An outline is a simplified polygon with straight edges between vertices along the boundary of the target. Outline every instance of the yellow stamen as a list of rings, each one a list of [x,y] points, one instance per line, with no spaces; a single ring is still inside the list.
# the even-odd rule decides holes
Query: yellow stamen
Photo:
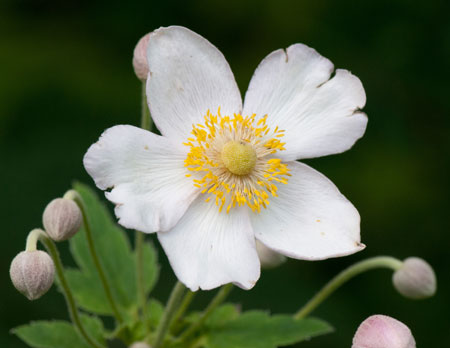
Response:
[[[208,111],[204,118],[204,124],[193,125],[192,134],[183,145],[190,147],[190,151],[185,160],[185,166],[192,177],[194,186],[201,188],[201,193],[208,195],[207,202],[213,198],[220,211],[225,207],[226,214],[236,206],[248,205],[254,212],[261,212],[261,207],[266,208],[269,204],[269,194],[277,198],[278,184],[287,184],[290,174],[287,165],[273,155],[279,151],[285,150],[284,145],[279,139],[284,136],[284,130],[280,130],[276,126],[273,132],[267,123],[268,115],[257,119],[255,114],[245,117],[239,114],[228,116],[222,116],[219,109],[217,117]]]

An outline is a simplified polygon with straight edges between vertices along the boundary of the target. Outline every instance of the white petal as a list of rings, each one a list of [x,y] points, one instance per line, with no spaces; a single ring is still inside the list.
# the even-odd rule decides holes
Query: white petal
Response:
[[[268,114],[268,122],[286,131],[282,141],[286,143],[286,150],[279,153],[284,160],[291,160],[316,157],[343,152],[349,149],[364,133],[368,119],[365,114],[357,111],[365,105],[366,99],[365,92],[359,79],[346,70],[336,70],[336,75],[329,80],[331,74],[333,70],[333,64],[313,49],[301,44],[289,46],[286,51],[280,50],[274,51],[264,59],[255,71],[245,98],[243,115],[255,113],[260,116]]]
[[[167,28],[161,28],[153,32],[150,36],[147,55],[150,73],[147,82],[147,94],[151,113],[156,125],[163,135],[185,140],[192,130],[192,124],[204,121],[204,117],[209,109],[215,115],[220,107],[222,115],[231,115],[242,112],[242,99],[233,74],[222,53],[208,41],[199,35],[183,27],[172,26]]]
[[[204,201],[205,197],[201,194],[192,204],[176,226],[171,231],[158,233],[158,237],[179,280],[193,291],[200,289],[209,290],[231,282],[244,289],[252,288],[260,276],[260,264],[256,251],[255,240],[247,210],[244,206],[231,210],[228,214],[223,211],[219,213],[218,207],[213,203]]]
[[[175,143],[168,139],[133,126],[122,125],[110,128],[103,133],[98,142],[90,147],[84,158],[84,166],[100,189],[112,188],[111,192],[106,192],[106,197],[117,205],[115,211],[121,225],[148,233],[167,230],[173,227],[181,217],[199,192],[194,186],[191,179],[185,176],[187,172],[183,162],[186,156],[186,150],[183,145]]]
[[[347,255],[361,250],[365,247],[360,242],[360,217],[353,205],[341,194],[333,183],[323,175],[306,165],[296,162],[288,162],[291,173],[288,184],[278,186],[278,197],[271,198],[268,208],[251,216],[256,238],[270,248],[289,257],[308,260],[317,260]]]

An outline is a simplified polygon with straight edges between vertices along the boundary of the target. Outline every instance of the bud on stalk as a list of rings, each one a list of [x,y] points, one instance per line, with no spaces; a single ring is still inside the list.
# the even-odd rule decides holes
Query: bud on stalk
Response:
[[[51,201],[44,210],[43,217],[43,225],[48,235],[55,241],[63,241],[72,237],[80,228],[82,221],[82,214],[77,204],[73,200],[64,198],[58,198]]]
[[[36,300],[47,292],[53,283],[54,279],[55,267],[52,259],[46,252],[39,250],[35,250],[33,251],[24,251],[18,254],[13,260],[10,267],[10,277],[16,289],[23,294],[30,300]]]
[[[403,296],[413,299],[422,299],[430,297],[434,295],[436,291],[437,283],[435,274],[431,266],[427,262],[420,258],[414,257],[409,257],[404,262],[401,268],[394,273],[392,278],[394,286]]]

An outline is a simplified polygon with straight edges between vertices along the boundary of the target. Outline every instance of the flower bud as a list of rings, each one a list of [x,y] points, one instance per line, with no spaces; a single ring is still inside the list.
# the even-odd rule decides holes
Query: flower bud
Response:
[[[382,315],[373,315],[363,321],[357,330],[353,338],[352,348],[415,348],[416,346],[415,340],[409,328],[401,322],[391,317]]]
[[[73,200],[62,198],[57,198],[50,202],[45,209],[43,216],[43,224],[46,231],[51,238],[56,241],[63,241],[72,237],[80,228],[82,220],[82,215],[79,207]]]
[[[422,299],[430,297],[434,295],[436,291],[436,276],[431,266],[427,262],[420,258],[414,257],[410,257],[405,260],[402,267],[394,273],[392,278],[394,286],[400,294],[408,298],[415,299]]]
[[[147,50],[150,34],[149,32],[139,40],[134,50],[133,58],[132,62],[134,70],[136,75],[140,80],[145,81],[149,72],[147,58]]]
[[[282,264],[286,259],[284,256],[272,250],[267,247],[262,243],[257,240],[256,241],[256,248],[260,261],[262,269],[263,268],[267,269],[274,268]]]
[[[132,344],[129,348],[151,348],[151,346],[144,342],[136,342]]]
[[[23,294],[30,300],[36,300],[47,292],[53,283],[55,269],[53,261],[49,255],[45,252],[40,250],[35,250],[33,251],[24,251],[18,254],[13,260],[10,267],[10,277],[16,289]]]

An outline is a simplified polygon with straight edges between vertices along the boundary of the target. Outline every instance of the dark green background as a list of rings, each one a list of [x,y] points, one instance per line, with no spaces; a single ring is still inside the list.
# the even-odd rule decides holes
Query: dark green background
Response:
[[[352,150],[340,155],[307,161],[314,167],[327,175],[356,206],[362,217],[362,241],[368,246],[365,251],[350,257],[313,263],[292,260],[276,270],[266,271],[251,292],[236,290],[231,297],[245,308],[265,308],[277,313],[294,311],[339,270],[356,261],[373,255],[386,254],[402,258],[414,255],[425,257],[435,268],[439,282],[438,295],[429,300],[416,302],[402,298],[391,286],[389,270],[372,271],[347,284],[314,313],[334,324],[337,330],[334,334],[304,343],[302,347],[350,347],[353,334],[359,323],[369,315],[379,313],[393,316],[406,323],[412,330],[420,347],[447,347],[450,340],[449,218],[450,84],[450,7],[448,1],[284,1],[148,1],[2,0],[0,7],[0,146],[1,231],[0,346],[19,348],[24,344],[7,332],[10,328],[36,319],[67,318],[62,296],[53,288],[48,295],[35,302],[29,302],[12,287],[8,275],[10,260],[23,248],[28,231],[41,225],[41,214],[47,202],[66,191],[74,178],[92,184],[82,165],[82,156],[104,129],[117,124],[135,124],[139,122],[140,85],[131,68],[132,49],[141,36],[156,28],[173,24],[184,25],[206,37],[220,49],[228,59],[243,94],[257,64],[271,51],[298,42],[306,43],[334,62],[336,67],[349,69],[363,81],[368,99],[365,109],[369,117],[367,133]],[[162,280],[154,293],[164,302],[175,277],[162,252],[159,257],[163,260]],[[194,304],[199,308],[211,294],[206,294]],[[70,258],[65,254],[66,264],[71,264]]]

